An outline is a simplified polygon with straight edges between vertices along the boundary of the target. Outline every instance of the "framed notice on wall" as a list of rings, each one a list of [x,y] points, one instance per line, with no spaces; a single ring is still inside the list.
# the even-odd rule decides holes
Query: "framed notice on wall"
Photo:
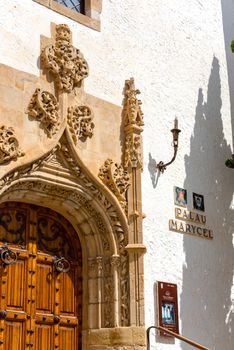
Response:
[[[157,285],[158,307],[158,323],[160,326],[179,334],[178,311],[177,287],[177,286],[178,285],[170,283],[157,281]],[[161,332],[160,335],[163,336],[169,336],[165,333]]]

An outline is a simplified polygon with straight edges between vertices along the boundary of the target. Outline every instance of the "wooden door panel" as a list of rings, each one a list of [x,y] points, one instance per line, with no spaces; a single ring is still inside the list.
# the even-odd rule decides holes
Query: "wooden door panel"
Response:
[[[59,348],[63,350],[75,350],[77,349],[76,345],[77,341],[76,342],[77,334],[77,328],[59,327]]]
[[[75,272],[72,268],[69,272],[65,273],[61,273],[60,280],[60,313],[63,314],[70,314],[74,315],[75,313]]]
[[[36,325],[35,334],[35,350],[50,350],[54,349],[53,340],[53,334],[54,336],[53,330],[53,326],[47,325]]]
[[[26,271],[25,267],[26,263],[25,260],[18,260],[16,264],[7,266],[6,295],[6,305],[7,309],[24,310],[25,310],[25,294],[27,290],[28,289],[24,287],[27,282],[26,277]]]
[[[4,350],[24,350],[25,348],[25,322],[14,322],[6,321],[5,324],[5,335],[4,346]]]
[[[37,264],[36,283],[36,312],[51,313],[53,313],[53,307],[52,303],[53,295],[53,267],[50,265],[41,262]]]

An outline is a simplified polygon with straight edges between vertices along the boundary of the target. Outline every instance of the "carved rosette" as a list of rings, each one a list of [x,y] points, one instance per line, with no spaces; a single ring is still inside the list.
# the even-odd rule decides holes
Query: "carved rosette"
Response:
[[[29,116],[39,121],[41,125],[45,132],[50,138],[57,132],[59,124],[59,118],[58,109],[59,109],[56,97],[47,91],[41,91],[41,89],[37,88],[34,93],[29,104],[27,112]]]
[[[68,26],[64,24],[56,25],[56,36],[55,45],[50,45],[46,46],[42,52],[41,57],[42,65],[54,76],[56,85],[60,92],[65,92],[70,93],[75,87],[80,86],[82,80],[88,76],[88,65],[86,61],[80,51],[71,45],[71,32]]]
[[[130,168],[142,168],[142,145],[141,134],[143,130],[143,124],[144,126],[143,117],[143,113],[141,109],[141,101],[136,96],[141,92],[135,88],[134,81],[133,77],[125,82],[125,97],[123,113],[124,119],[124,128],[125,136],[124,159],[124,167],[127,168],[130,166]]]
[[[99,177],[110,190],[112,191],[119,201],[122,207],[126,212],[127,209],[127,190],[129,186],[129,177],[127,173],[121,164],[115,163],[111,159],[107,159],[102,167],[100,168],[99,173]]]
[[[2,126],[1,125],[0,132],[0,164],[2,164],[12,160],[15,160],[19,157],[24,155],[24,152],[21,151],[19,147],[19,143],[15,135],[15,131],[12,127]]]
[[[74,143],[77,144],[78,140],[85,141],[89,137],[90,139],[93,135],[93,132],[94,126],[92,113],[89,107],[85,106],[72,106],[68,108],[68,113],[67,120],[70,132],[71,132]]]

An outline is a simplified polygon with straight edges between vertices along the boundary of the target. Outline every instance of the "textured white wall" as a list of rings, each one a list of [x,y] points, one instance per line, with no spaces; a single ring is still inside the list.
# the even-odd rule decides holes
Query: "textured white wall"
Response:
[[[227,35],[234,34],[234,23],[229,13],[234,10],[234,1],[206,0],[118,0],[103,0],[103,11],[101,16],[102,28],[100,33],[72,21],[29,0],[0,1],[1,8],[0,23],[0,62],[21,70],[38,75],[37,61],[40,51],[40,35],[50,36],[50,22],[59,23],[66,23],[72,28],[74,44],[82,51],[90,66],[90,75],[85,84],[86,92],[120,105],[123,98],[122,91],[125,79],[133,76],[137,87],[142,91],[141,96],[145,118],[144,145],[143,204],[147,217],[144,222],[144,238],[147,249],[145,260],[146,320],[147,326],[155,324],[155,301],[154,284],[157,280],[168,281],[178,284],[180,317],[180,329],[183,334],[214,349],[233,350],[234,342],[233,285],[234,252],[233,245],[233,171],[225,168],[224,162],[231,154],[232,135],[231,130],[230,99],[228,82],[234,82],[232,75],[234,63],[229,59],[227,68],[225,47],[228,53]],[[191,196],[192,191],[204,194],[208,226],[215,232],[213,241],[186,236],[168,231],[168,220],[174,217],[173,190],[174,185],[185,187]],[[170,131],[175,115],[179,117],[179,125],[181,129],[179,153],[176,161],[157,179],[153,164],[161,160],[168,161],[172,155]],[[163,341],[158,339],[157,349],[189,349],[183,344],[169,340]]]

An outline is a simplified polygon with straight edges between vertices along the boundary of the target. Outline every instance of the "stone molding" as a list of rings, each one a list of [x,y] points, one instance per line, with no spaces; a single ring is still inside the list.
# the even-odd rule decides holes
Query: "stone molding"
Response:
[[[17,160],[18,157],[24,156],[24,152],[20,149],[18,140],[17,140],[14,129],[12,127],[2,126],[0,128],[0,164],[2,164],[8,162],[12,160]]]
[[[39,121],[41,126],[44,130],[50,139],[58,130],[59,124],[59,116],[58,112],[59,108],[57,100],[54,95],[47,91],[42,91],[41,89],[37,88],[34,93],[31,99],[27,110],[27,114],[31,117]]]
[[[71,44],[71,32],[69,27],[65,24],[56,25],[56,31],[55,44],[48,45],[42,50],[41,57],[41,62],[43,67],[51,73],[54,78],[57,89],[61,92],[69,93],[76,87],[80,87],[82,80],[88,76],[88,65],[81,52],[77,49]]]

